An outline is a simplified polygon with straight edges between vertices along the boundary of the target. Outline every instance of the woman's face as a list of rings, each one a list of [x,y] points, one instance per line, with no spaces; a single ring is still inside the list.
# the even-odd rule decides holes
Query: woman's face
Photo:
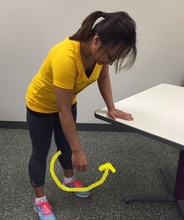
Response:
[[[100,48],[102,44],[98,36],[97,37],[97,38],[94,37],[94,44],[92,48],[92,54],[95,61],[97,63],[100,65],[102,65],[107,64],[112,65],[117,58],[118,60],[118,57],[120,49],[120,45],[114,46],[116,47],[104,47]]]

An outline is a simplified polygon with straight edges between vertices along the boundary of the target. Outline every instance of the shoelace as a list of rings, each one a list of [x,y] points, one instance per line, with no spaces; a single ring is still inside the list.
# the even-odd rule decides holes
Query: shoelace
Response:
[[[72,184],[76,187],[83,187],[82,183],[78,180],[74,180],[71,184]]]
[[[43,202],[40,202],[42,203],[38,204],[42,210],[44,215],[47,216],[51,214],[52,213],[51,209],[52,211],[52,208],[47,201]]]

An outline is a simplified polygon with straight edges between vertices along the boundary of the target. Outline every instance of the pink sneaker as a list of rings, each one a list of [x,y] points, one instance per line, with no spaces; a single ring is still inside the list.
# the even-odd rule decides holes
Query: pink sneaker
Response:
[[[71,188],[81,188],[85,186],[77,179],[74,180],[74,181],[67,183],[63,182],[64,185]],[[86,191],[84,192],[75,192],[75,194],[79,197],[83,198],[87,198],[91,196],[92,193],[90,191]]]
[[[43,200],[45,201],[40,201],[39,203],[35,203],[34,205],[34,209],[37,213],[40,220],[57,220],[55,216],[52,211],[52,208],[47,200]]]

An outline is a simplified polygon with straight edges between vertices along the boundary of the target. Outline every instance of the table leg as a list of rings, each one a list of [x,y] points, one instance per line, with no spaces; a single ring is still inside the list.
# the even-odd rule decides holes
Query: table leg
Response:
[[[184,200],[184,151],[181,150],[180,153],[179,157],[178,166],[176,177],[175,188],[174,192],[174,196],[176,200]]]
[[[163,167],[165,168],[161,168],[161,170],[168,183],[169,186],[172,192],[172,193],[168,195],[168,194],[163,195],[157,194],[143,194],[129,195],[125,196],[124,200],[128,203],[135,202],[174,202],[176,201],[173,194],[174,192],[175,184],[175,180],[173,176],[170,173],[167,168]]]
[[[124,199],[126,203],[137,202],[176,202],[180,209],[183,214],[184,214],[184,151],[181,150],[179,156],[177,172],[175,180],[171,174],[170,174],[166,168],[162,168],[162,171],[171,189],[172,193],[173,194],[167,195],[147,194],[146,195],[142,194],[132,195],[126,195]]]

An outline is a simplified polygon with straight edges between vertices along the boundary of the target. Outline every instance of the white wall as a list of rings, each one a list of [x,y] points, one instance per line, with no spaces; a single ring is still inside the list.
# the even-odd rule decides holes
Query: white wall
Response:
[[[177,85],[184,85],[184,0],[117,0],[95,0],[91,1],[85,0],[72,1],[66,0],[38,0],[34,1],[28,0],[0,0],[0,105],[0,121],[25,121],[25,95],[28,84],[40,66],[47,53],[52,46],[75,32],[80,26],[83,19],[90,13],[95,10],[112,11],[123,10],[128,12],[137,23],[138,43],[138,56],[135,66],[130,70],[115,74],[113,66],[111,69],[111,76],[114,98],[117,101],[160,83],[169,83]],[[103,123],[93,117],[94,111],[99,108],[104,107],[104,103],[98,91],[96,83],[89,87],[79,95],[78,108],[78,122],[83,123]]]

